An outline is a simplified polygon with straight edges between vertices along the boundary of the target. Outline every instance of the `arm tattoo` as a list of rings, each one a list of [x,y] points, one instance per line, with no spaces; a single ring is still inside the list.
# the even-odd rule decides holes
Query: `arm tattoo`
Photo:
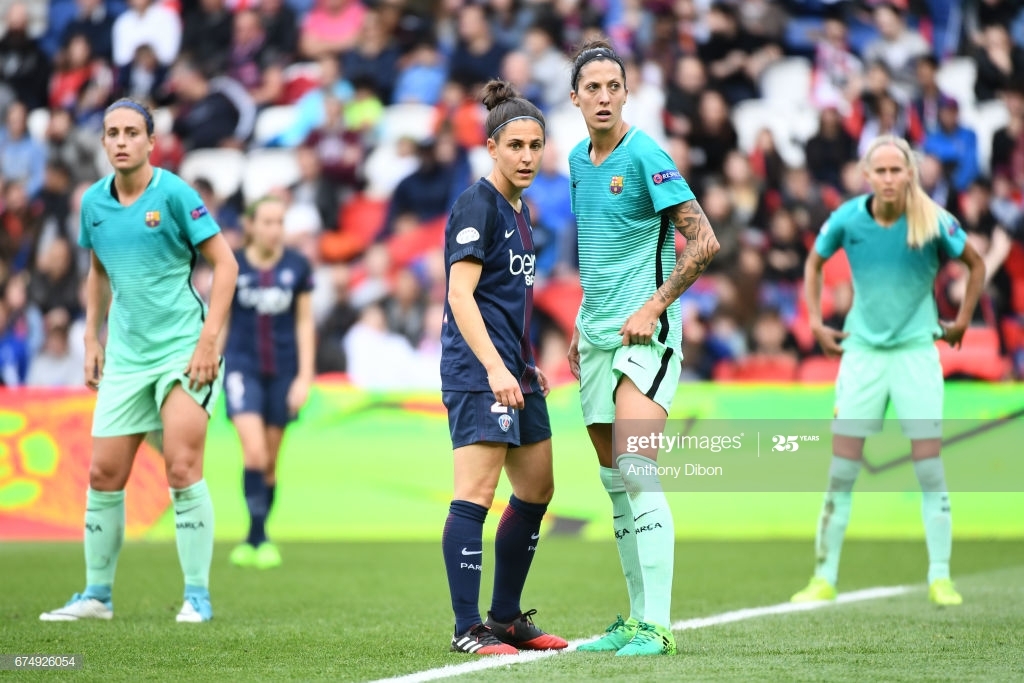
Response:
[[[670,276],[659,288],[653,296],[666,305],[674,301],[693,284],[705,269],[719,249],[719,244],[708,220],[695,198],[670,208],[670,217],[677,229],[687,240],[685,248],[680,255]]]

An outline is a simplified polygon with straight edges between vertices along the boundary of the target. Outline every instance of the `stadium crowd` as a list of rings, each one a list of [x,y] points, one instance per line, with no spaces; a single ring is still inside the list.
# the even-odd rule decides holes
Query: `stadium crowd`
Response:
[[[0,0],[0,378],[5,386],[76,386],[82,384],[82,287],[89,257],[77,246],[79,201],[85,189],[109,170],[99,142],[104,108],[119,96],[141,97],[155,107],[158,131],[153,161],[192,182],[235,247],[241,244],[243,206],[269,192],[285,199],[287,240],[315,263],[314,311],[318,332],[317,372],[345,372],[356,383],[377,387],[438,387],[439,337],[444,294],[443,227],[453,199],[488,167],[478,88],[492,76],[507,78],[546,113],[549,137],[542,171],[528,191],[537,249],[535,337],[539,363],[556,382],[571,379],[565,356],[580,293],[567,170],[567,152],[587,134],[569,100],[569,51],[587,35],[606,34],[628,59],[626,119],[665,145],[702,204],[722,245],[707,274],[681,298],[684,317],[684,379],[832,379],[835,365],[823,360],[807,324],[802,292],[803,262],[823,221],[844,199],[866,191],[856,161],[870,139],[889,131],[907,139],[921,153],[921,180],[933,198],[959,218],[989,267],[987,292],[958,368],[951,359],[946,372],[998,379],[1024,375],[1024,12],[1016,0],[746,0],[733,2],[705,0],[433,0],[52,0],[48,3]],[[838,257],[826,269],[825,311],[829,324],[840,325],[851,298],[849,270]],[[941,315],[951,316],[964,286],[953,262],[945,267],[935,294]],[[201,293],[209,286],[209,272],[199,266],[194,280]]]

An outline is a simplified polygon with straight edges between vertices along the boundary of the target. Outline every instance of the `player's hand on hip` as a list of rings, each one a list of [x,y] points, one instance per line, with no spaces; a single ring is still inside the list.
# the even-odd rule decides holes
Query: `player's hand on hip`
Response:
[[[105,352],[103,346],[99,342],[95,341],[86,341],[85,346],[85,356],[84,371],[85,385],[92,390],[98,390],[99,384],[102,378],[105,361]]]
[[[311,384],[309,380],[301,377],[296,377],[291,384],[287,396],[287,406],[291,416],[295,417],[306,402]]]
[[[947,342],[951,348],[959,349],[962,344],[962,340],[968,326],[955,323],[946,323],[941,321],[939,323],[943,333],[941,339]]]
[[[842,356],[843,350],[839,342],[849,336],[849,333],[838,330],[824,325],[812,326],[812,331],[819,345],[826,356],[831,357]]]
[[[216,349],[215,340],[208,340],[201,337],[191,358],[184,371],[189,379],[189,390],[196,390],[210,384],[217,378],[219,371],[220,359]]]
[[[642,308],[630,316],[619,331],[623,346],[638,345],[649,345],[655,333],[657,326],[657,316],[653,316],[648,310]]]
[[[488,376],[489,385],[497,401],[504,406],[518,409],[522,409],[525,403],[522,391],[518,381],[513,376],[508,369],[503,366],[490,372]]]

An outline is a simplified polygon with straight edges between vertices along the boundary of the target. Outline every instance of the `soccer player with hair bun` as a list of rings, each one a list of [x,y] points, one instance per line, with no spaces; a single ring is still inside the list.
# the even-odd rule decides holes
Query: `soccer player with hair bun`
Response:
[[[535,364],[530,338],[536,260],[528,206],[522,196],[537,174],[545,147],[545,120],[540,110],[505,81],[493,80],[483,88],[482,101],[489,111],[486,120],[487,148],[494,163],[491,172],[463,191],[451,210],[445,232],[447,296],[442,332],[442,399],[448,413],[454,463],[454,493],[441,540],[455,621],[450,651],[479,655],[514,654],[521,650],[563,649],[567,642],[538,628],[533,622],[534,608],[523,613],[519,600],[539,542],[541,522],[553,493],[551,432],[545,397],[549,389],[546,377]],[[488,619],[482,620],[478,606],[483,555],[482,530],[503,468],[514,490],[498,524],[494,550],[494,585]]]

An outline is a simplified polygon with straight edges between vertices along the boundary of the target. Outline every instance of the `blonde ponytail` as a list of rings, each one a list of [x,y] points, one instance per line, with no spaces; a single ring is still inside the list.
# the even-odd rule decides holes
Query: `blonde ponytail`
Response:
[[[910,248],[920,248],[938,236],[940,227],[939,222],[946,212],[934,202],[921,186],[916,158],[908,143],[903,139],[889,134],[877,138],[870,144],[863,158],[863,163],[867,166],[871,156],[876,149],[885,145],[892,145],[902,153],[911,177],[907,187],[905,211],[907,223],[907,243]]]

